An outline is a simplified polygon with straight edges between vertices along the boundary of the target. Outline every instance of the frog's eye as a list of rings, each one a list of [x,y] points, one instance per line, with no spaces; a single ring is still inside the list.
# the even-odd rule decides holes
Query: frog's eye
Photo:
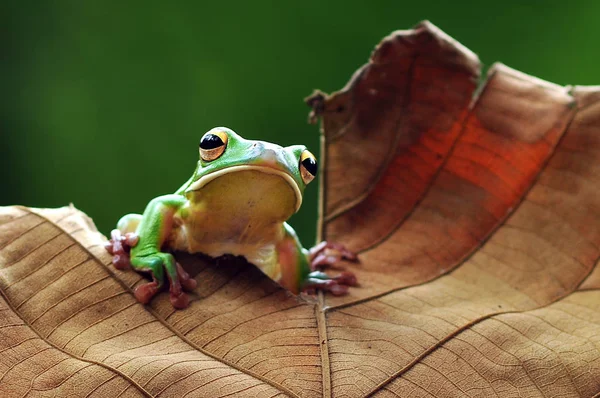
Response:
[[[299,169],[300,167],[301,176],[305,184],[310,183],[314,179],[317,174],[318,169],[318,165],[315,157],[310,151],[306,150],[301,154]]]
[[[211,161],[216,159],[220,157],[224,152],[226,148],[228,140],[227,134],[223,131],[211,131],[203,135],[200,141],[199,146],[200,157],[205,161]]]

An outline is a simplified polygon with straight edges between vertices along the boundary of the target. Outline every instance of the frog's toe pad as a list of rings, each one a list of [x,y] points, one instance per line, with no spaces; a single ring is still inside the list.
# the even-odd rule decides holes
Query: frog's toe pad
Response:
[[[309,250],[309,259],[312,270],[315,270],[325,268],[335,268],[336,264],[343,259],[350,261],[357,261],[358,259],[356,254],[347,249],[344,245],[331,242],[324,241]]]
[[[197,286],[197,282],[196,280],[191,278],[185,279],[182,278],[181,281],[182,286],[184,290],[189,291],[193,291]]]
[[[173,307],[177,309],[184,309],[188,307],[189,303],[189,297],[185,292],[184,294],[183,292],[178,295],[171,294],[170,297],[170,301]]]
[[[354,273],[347,271],[342,273],[338,276],[333,279],[340,284],[347,286],[358,286],[358,282],[356,277]]]
[[[177,273],[180,283],[184,290],[189,291],[193,291],[197,286],[197,281],[189,276],[189,275],[178,262],[176,265]]]
[[[334,277],[330,277],[323,273],[318,271],[315,271],[309,275],[308,279],[301,290],[309,294],[314,294],[318,290],[327,291],[336,296],[347,295],[349,287],[356,286],[358,285],[356,276],[350,272],[344,272],[339,275]]]
[[[147,304],[157,293],[159,291],[159,287],[157,282],[153,281],[153,282],[146,283],[139,286],[134,290],[134,295],[139,302],[143,304]]]
[[[115,254],[113,257],[112,262],[116,269],[123,270],[127,269],[131,266],[129,254],[125,253],[120,253],[122,254]]]

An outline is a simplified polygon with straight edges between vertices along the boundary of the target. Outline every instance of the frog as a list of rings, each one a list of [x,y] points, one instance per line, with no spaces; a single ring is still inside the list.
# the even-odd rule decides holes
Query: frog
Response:
[[[358,286],[355,273],[343,270],[334,276],[327,274],[326,268],[341,268],[335,265],[343,260],[358,262],[357,256],[341,244],[323,240],[308,250],[303,246],[296,232],[286,221],[301,208],[305,189],[319,173],[317,159],[304,145],[282,146],[264,141],[246,139],[227,127],[215,127],[201,136],[199,143],[199,159],[191,178],[173,193],[156,197],[149,202],[142,214],[127,214],[120,219],[105,245],[106,250],[112,255],[112,264],[119,270],[132,269],[150,276],[151,280],[138,285],[133,294],[140,303],[146,304],[168,284],[171,305],[177,309],[186,308],[190,302],[189,292],[196,290],[197,283],[175,259],[174,254],[179,251],[197,253],[217,259],[229,256],[243,257],[270,278],[292,293],[314,295],[320,290],[338,296],[347,294],[350,287]]]

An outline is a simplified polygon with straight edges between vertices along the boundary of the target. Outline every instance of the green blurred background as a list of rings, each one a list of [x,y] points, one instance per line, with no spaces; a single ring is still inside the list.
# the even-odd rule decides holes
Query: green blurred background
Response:
[[[391,31],[410,27],[426,18],[478,54],[486,67],[497,59],[514,68],[560,84],[600,84],[600,1],[530,1],[466,2],[444,1],[304,1],[300,2],[266,1],[159,2],[155,1],[114,2],[70,1],[44,2],[2,2],[0,27],[2,40],[0,130],[1,205],[18,204],[41,207],[54,207],[72,203],[92,217],[101,231],[107,233],[124,212],[141,212],[150,198],[176,190],[191,174],[196,162],[198,140],[205,131],[216,125],[226,125],[248,138],[267,140],[285,145],[303,143],[318,153],[318,127],[305,124],[308,110],[301,100],[315,88],[330,92],[342,87],[354,71],[366,61],[374,45]],[[307,245],[315,239],[317,183],[307,189],[305,205],[291,221]]]

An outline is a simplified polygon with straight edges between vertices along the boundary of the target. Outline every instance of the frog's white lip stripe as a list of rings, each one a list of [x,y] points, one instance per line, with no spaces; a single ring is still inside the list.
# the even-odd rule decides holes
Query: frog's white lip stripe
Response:
[[[223,175],[241,171],[254,170],[269,174],[277,175],[281,177],[291,186],[295,193],[296,197],[296,202],[295,211],[297,212],[301,206],[302,202],[302,194],[295,180],[291,176],[286,173],[276,169],[264,166],[246,165],[240,165],[238,166],[231,166],[204,176],[199,179],[190,185],[185,191],[188,192],[197,190],[203,187],[211,181]]]

